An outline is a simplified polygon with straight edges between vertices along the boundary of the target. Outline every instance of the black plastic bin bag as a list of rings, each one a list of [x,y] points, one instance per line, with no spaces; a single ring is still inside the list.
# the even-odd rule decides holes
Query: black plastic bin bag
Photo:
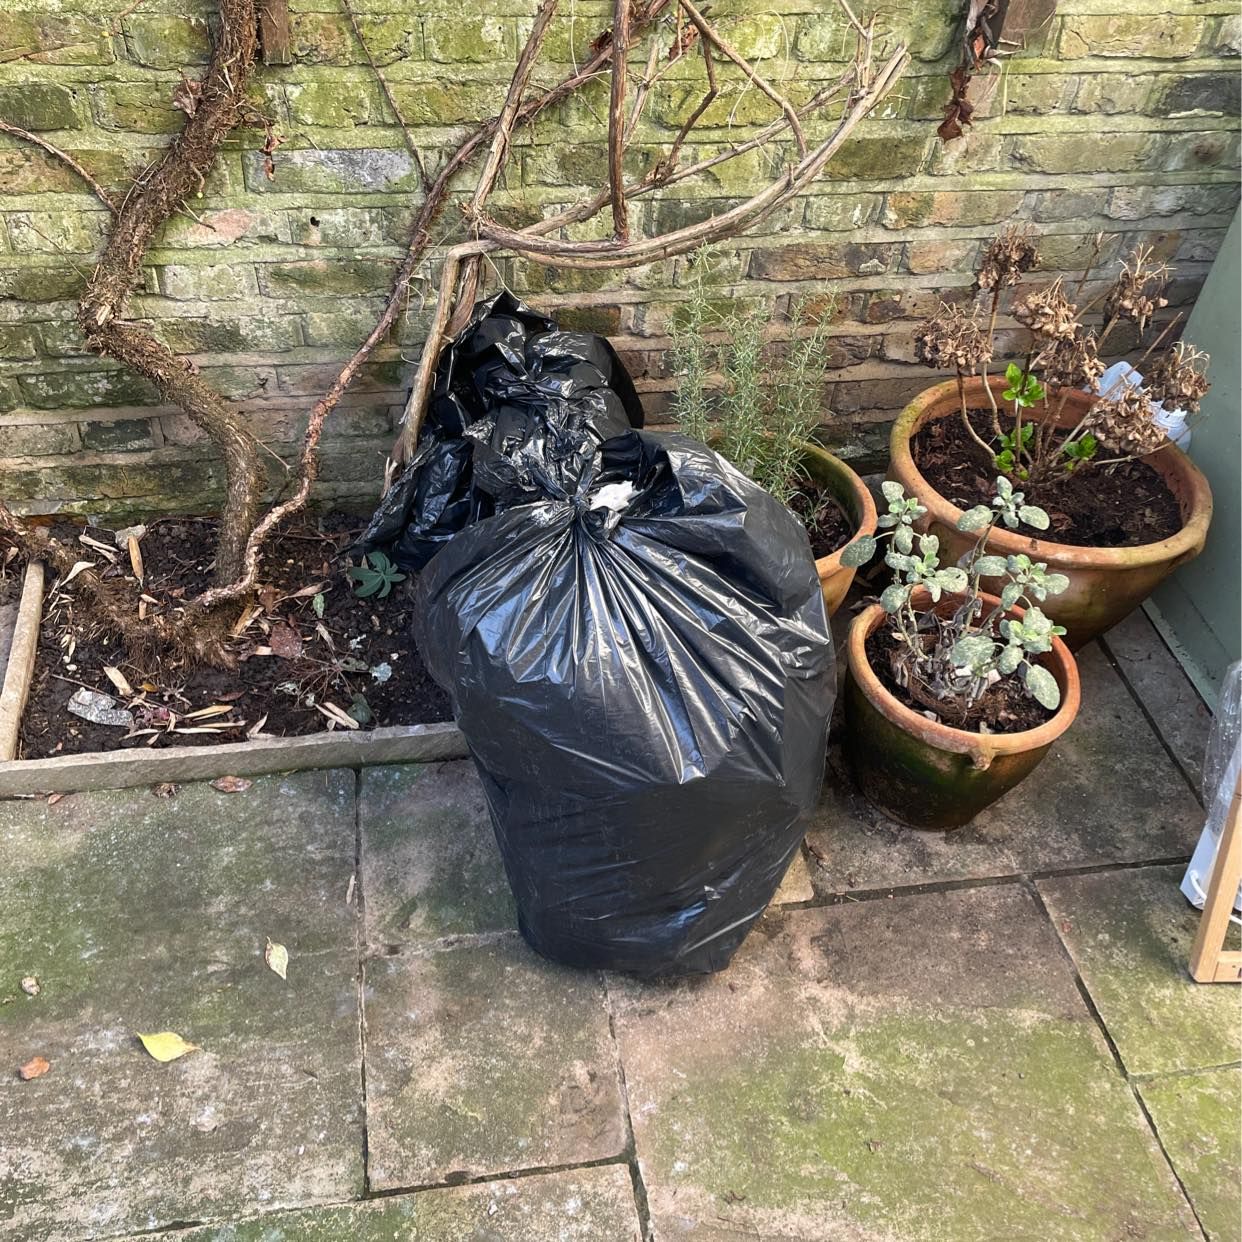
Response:
[[[525,937],[538,952],[563,963],[655,975],[714,971],[724,967],[772,896],[799,843],[820,788],[835,681],[831,637],[807,535],[791,512],[709,449],[687,437],[630,431],[606,442],[571,486],[548,470],[537,454],[476,479],[476,486],[545,487],[542,499],[510,507],[461,531],[433,558],[418,582],[415,636],[430,672],[449,694],[482,780]]]
[[[629,375],[607,339],[589,333],[559,331],[555,321],[531,309],[505,291],[477,303],[465,327],[443,351],[438,362],[425,419],[414,455],[386,494],[354,551],[382,549],[402,568],[419,571],[444,544],[468,524],[493,515],[495,498],[474,488],[475,443],[487,444],[496,453],[511,453],[550,417],[563,433],[572,427],[575,445],[595,445],[632,427],[642,427],[643,411]]]

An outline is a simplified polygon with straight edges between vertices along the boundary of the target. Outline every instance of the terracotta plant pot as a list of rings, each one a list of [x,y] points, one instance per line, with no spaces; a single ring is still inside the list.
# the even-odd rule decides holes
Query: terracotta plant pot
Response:
[[[803,441],[803,468],[821,490],[827,491],[841,507],[854,526],[855,532],[851,540],[831,554],[815,561],[828,614],[832,616],[840,606],[854,578],[857,569],[840,564],[844,548],[865,535],[873,535],[876,530],[877,514],[873,499],[859,475],[842,460],[815,444]]]
[[[1067,629],[1066,642],[1074,651],[1101,634],[1137,607],[1177,566],[1193,558],[1202,550],[1212,515],[1212,498],[1206,478],[1177,446],[1167,446],[1144,459],[1161,476],[1179,504],[1184,525],[1174,536],[1159,542],[1127,547],[1082,547],[1032,538],[1020,531],[994,530],[988,541],[988,551],[1003,555],[1023,553],[1070,578],[1069,589],[1040,606],[1053,620]],[[892,428],[888,474],[929,510],[921,525],[940,537],[942,563],[952,564],[973,545],[975,535],[957,531],[956,524],[963,511],[936,491],[918,470],[911,452],[912,437],[930,420],[961,416],[956,380],[929,387],[905,408]],[[1086,393],[1072,392],[1057,423],[1066,429],[1077,425],[1092,399]],[[967,381],[967,399],[972,408],[987,404],[981,379]],[[998,397],[1005,385],[1003,378],[991,380]],[[1037,419],[1051,416],[1053,410],[1027,412]]]
[[[961,827],[1019,783],[1039,764],[1053,742],[1071,725],[1079,709],[1080,684],[1075,660],[1061,639],[1053,639],[1053,650],[1041,659],[1061,687],[1061,703],[1054,717],[1035,729],[1009,734],[981,734],[938,723],[902,704],[885,688],[867,661],[865,642],[887,617],[877,603],[862,611],[852,623],[847,640],[847,668],[844,696],[846,758],[865,797],[895,820],[916,828],[942,830]],[[944,596],[936,611],[952,613],[962,597]],[[930,600],[926,590],[915,592],[915,608],[925,608]],[[993,596],[983,596],[986,608],[1000,602]]]

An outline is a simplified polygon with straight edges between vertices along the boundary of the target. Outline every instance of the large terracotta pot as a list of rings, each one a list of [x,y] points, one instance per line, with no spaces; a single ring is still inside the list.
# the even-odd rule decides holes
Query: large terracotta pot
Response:
[[[876,530],[877,514],[873,499],[859,475],[844,462],[818,445],[804,441],[802,465],[815,484],[834,498],[854,525],[855,533],[851,540],[831,554],[815,561],[828,614],[832,616],[839,608],[855,576],[856,568],[840,564],[845,547],[866,535],[873,535]]]
[[[914,828],[943,830],[961,827],[1023,780],[1039,764],[1053,742],[1071,725],[1080,705],[1080,684],[1075,660],[1061,639],[1053,639],[1053,650],[1041,659],[1061,687],[1061,703],[1054,717],[1035,729],[1009,734],[981,734],[938,723],[902,704],[884,687],[866,659],[865,642],[888,615],[875,603],[861,612],[852,622],[847,641],[847,671],[844,690],[844,752],[862,793],[889,816]],[[945,596],[936,609],[944,615],[953,612],[961,598]],[[924,609],[930,600],[925,589],[915,593],[915,607]],[[982,597],[989,608],[1000,602],[993,596]]]
[[[1206,478],[1180,449],[1170,445],[1144,458],[1161,476],[1179,503],[1184,526],[1174,536],[1159,542],[1128,547],[1081,547],[1032,538],[1020,531],[994,530],[988,541],[988,551],[1003,555],[1024,553],[1068,577],[1071,584],[1063,594],[1049,598],[1041,607],[1053,620],[1067,628],[1066,642],[1075,651],[1133,611],[1178,565],[1195,557],[1203,547],[1212,515],[1212,498]],[[911,439],[929,420],[961,416],[956,380],[928,388],[906,407],[892,428],[888,474],[929,510],[921,525],[940,537],[942,563],[952,564],[974,544],[975,535],[957,531],[956,524],[963,511],[936,491],[920,473],[911,454]],[[1072,392],[1058,421],[1062,427],[1075,427],[1092,400],[1086,393]],[[973,406],[987,404],[981,379],[967,381],[967,400]],[[1055,409],[1035,409],[1026,416],[1051,417]],[[998,396],[1006,381],[997,377],[991,381]]]

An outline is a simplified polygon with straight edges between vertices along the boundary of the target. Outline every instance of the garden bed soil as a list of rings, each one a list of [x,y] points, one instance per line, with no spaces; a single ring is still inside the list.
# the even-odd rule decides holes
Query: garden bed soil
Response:
[[[1047,510],[1050,526],[1037,537],[1047,541],[1083,547],[1128,547],[1158,542],[1176,535],[1183,525],[1179,503],[1158,472],[1144,462],[1136,460],[1102,468],[1088,466],[1026,491],[1026,500]],[[930,485],[946,499],[963,510],[991,502],[997,469],[984,451],[972,440],[958,415],[929,420],[913,437],[911,449],[916,466]],[[992,439],[991,410],[970,411],[971,424],[986,441]],[[1013,421],[1002,418],[1002,425],[1008,433]]]
[[[856,526],[833,497],[825,491],[796,492],[789,506],[803,523],[807,530],[813,556],[818,559],[831,555],[845,545],[855,534]]]
[[[970,731],[1003,734],[1017,733],[1039,727],[1055,715],[1030,696],[1017,675],[1002,678],[986,691],[971,711],[965,723],[939,716],[940,723]],[[893,673],[891,660],[900,647],[900,639],[894,634],[890,624],[885,621],[868,637],[865,646],[868,663],[886,690],[904,706],[923,716],[929,709],[926,704],[919,701],[897,682]]]
[[[231,642],[237,662],[233,669],[134,664],[75,598],[73,583],[50,593],[44,607],[36,669],[22,725],[20,755],[27,759],[136,747],[203,746],[262,737],[302,736],[335,728],[321,709],[329,705],[362,718],[364,728],[451,720],[448,699],[427,674],[411,640],[412,581],[399,582],[386,599],[355,597],[344,550],[359,531],[358,518],[330,513],[318,521],[294,526],[275,536],[263,561],[263,582],[254,616]],[[217,524],[213,519],[177,517],[155,520],[141,539],[145,594],[156,600],[151,612],[167,612],[208,585]],[[93,723],[67,712],[68,700],[81,686],[110,695],[134,714],[134,728]],[[61,524],[55,533],[75,543],[83,533],[102,544],[113,545],[112,531]],[[118,670],[134,693],[122,694],[104,671],[106,665]],[[124,551],[105,573],[125,577],[131,570]],[[83,557],[102,566],[106,557],[91,545],[81,545]],[[228,709],[188,718],[206,708]],[[321,593],[321,614],[314,600]]]

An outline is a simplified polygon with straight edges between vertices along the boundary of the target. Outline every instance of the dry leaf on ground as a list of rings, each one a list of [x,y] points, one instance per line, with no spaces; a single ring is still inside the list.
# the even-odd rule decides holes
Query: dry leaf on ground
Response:
[[[40,994],[41,990],[41,985],[37,977],[33,976],[27,976],[22,978],[20,985],[22,992],[29,996],[36,996]]]
[[[40,1077],[48,1072],[50,1068],[50,1062],[42,1056],[35,1056],[19,1068],[18,1073],[22,1081],[28,1081]]]
[[[161,1032],[149,1034],[138,1033],[138,1037],[149,1055],[156,1060],[163,1063],[171,1062],[193,1051],[198,1050],[198,1046],[188,1042],[175,1032]]]
[[[284,981],[287,977],[287,971],[289,956],[287,948],[282,944],[273,942],[268,938],[266,945],[264,956],[267,966]]]
[[[250,779],[238,776],[226,775],[210,782],[211,786],[219,792],[228,793],[237,793],[246,791],[253,783]]]

